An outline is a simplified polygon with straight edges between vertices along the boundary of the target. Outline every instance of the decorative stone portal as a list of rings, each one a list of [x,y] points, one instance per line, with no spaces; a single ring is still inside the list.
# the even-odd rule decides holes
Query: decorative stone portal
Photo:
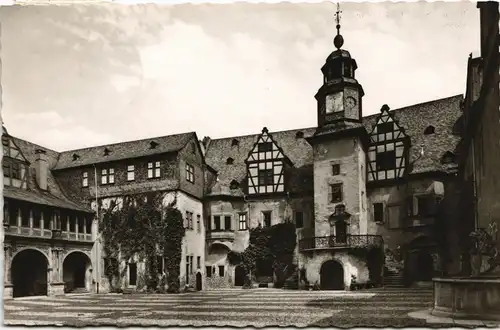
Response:
[[[329,260],[324,263],[321,267],[320,272],[320,286],[322,290],[345,290],[344,277],[344,270],[342,265],[338,262],[333,260]]]
[[[13,287],[13,297],[48,295],[48,260],[44,254],[34,249],[26,249],[16,254],[13,259],[11,268]]]
[[[63,263],[63,272],[64,290],[65,292],[84,291],[90,291],[91,289],[92,276],[91,271],[91,262],[88,256],[84,252],[75,251],[66,256]]]

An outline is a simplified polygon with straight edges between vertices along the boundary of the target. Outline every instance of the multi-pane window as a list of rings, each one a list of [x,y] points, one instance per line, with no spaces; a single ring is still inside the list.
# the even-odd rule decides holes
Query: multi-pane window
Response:
[[[19,163],[15,162],[11,164],[11,170],[12,170],[11,174],[11,178],[16,179],[20,179],[21,177],[21,167]]]
[[[224,267],[225,269],[224,265],[220,265],[219,268],[219,275],[220,277],[224,277],[225,270]]]
[[[211,277],[212,275],[212,267],[210,266],[206,266],[206,277]]]
[[[296,228],[302,228],[303,226],[303,212],[299,211],[295,212],[295,220]]]
[[[383,203],[374,203],[373,206],[374,221],[379,223],[383,223],[384,221],[384,210]]]
[[[388,151],[377,153],[376,156],[376,164],[377,170],[390,170],[395,168],[396,166],[396,154],[395,150],[390,150],[392,151]]]
[[[431,216],[435,214],[436,206],[436,201],[434,196],[430,195],[420,195],[422,196],[417,196],[417,214],[420,216]]]
[[[154,178],[160,178],[161,174],[161,170],[160,165],[161,165],[160,161],[157,161],[153,162],[149,162],[148,165],[148,177],[149,179]]]
[[[187,221],[186,225],[187,229],[191,229],[192,231],[193,227],[193,213],[191,212],[186,211],[186,223]]]
[[[101,172],[101,184],[104,185],[109,184],[113,184],[115,181],[114,172],[114,168],[111,168],[107,169],[102,169]]]
[[[273,185],[274,181],[273,179],[274,177],[273,169],[259,169],[258,174],[258,183],[260,186]]]
[[[340,164],[332,164],[332,175],[339,175],[340,173]]]
[[[271,211],[265,211],[261,213],[263,213],[263,217],[264,227],[270,227],[271,225]]]
[[[219,230],[221,229],[221,217],[219,216],[214,216],[214,230],[218,231]]]
[[[190,263],[190,267],[189,271],[190,269],[190,274],[194,273],[193,272],[193,258],[195,257],[191,256],[190,257],[190,261],[189,265]]]
[[[231,216],[224,216],[225,231],[226,230],[231,230]]]
[[[200,233],[201,231],[201,217],[198,213],[197,218],[197,232]]]
[[[263,142],[258,144],[258,152],[268,152],[272,151],[273,147],[273,143],[271,142]]]
[[[199,256],[197,256],[197,269],[200,269],[201,267],[201,257]]]
[[[239,216],[239,230],[247,230],[247,214],[245,213],[240,213]]]
[[[82,174],[82,186],[84,187],[88,187],[89,183],[88,172],[86,171],[85,170]]]
[[[194,167],[192,165],[188,164],[186,164],[186,180],[189,182],[194,183]]]
[[[342,193],[342,184],[340,183],[336,184],[334,184],[330,185],[330,202],[332,203],[336,203],[341,202],[343,198]]]
[[[127,181],[134,181],[135,179],[135,166],[133,165],[128,165],[127,168]]]

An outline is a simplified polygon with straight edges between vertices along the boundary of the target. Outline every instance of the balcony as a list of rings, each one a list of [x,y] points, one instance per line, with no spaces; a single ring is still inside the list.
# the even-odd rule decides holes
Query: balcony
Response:
[[[377,235],[347,235],[342,237],[331,236],[317,237],[306,238],[299,241],[299,251],[328,250],[337,250],[355,248],[359,247],[378,246],[383,246],[383,240],[381,236]]]
[[[83,233],[78,233],[62,231],[58,231],[58,235],[54,235],[55,231],[48,229],[12,226],[4,226],[5,234],[7,236],[16,236],[29,238],[52,239],[60,239],[72,241],[85,242],[93,242],[91,234]]]
[[[206,240],[209,241],[221,240],[225,241],[229,241],[233,242],[234,240],[235,234],[233,230],[215,230],[211,231],[208,231],[206,235]]]

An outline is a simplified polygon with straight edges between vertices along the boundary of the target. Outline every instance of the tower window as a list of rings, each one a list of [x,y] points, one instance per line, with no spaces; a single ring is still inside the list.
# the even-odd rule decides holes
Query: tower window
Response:
[[[337,183],[339,184],[334,184],[330,185],[330,202],[335,203],[341,202],[343,198],[342,193],[342,183]]]
[[[379,223],[383,223],[384,221],[384,212],[383,203],[375,203],[373,204],[374,212],[374,221]]]
[[[352,67],[350,63],[346,62],[344,64],[344,71],[343,76],[346,77],[350,78],[352,77],[352,73],[351,71]]]
[[[424,131],[424,135],[428,135],[433,134],[435,133],[435,129],[434,126],[428,126]]]
[[[376,162],[377,170],[387,170],[394,169],[396,166],[396,155],[394,150],[390,151],[389,151],[378,153],[376,155]]]

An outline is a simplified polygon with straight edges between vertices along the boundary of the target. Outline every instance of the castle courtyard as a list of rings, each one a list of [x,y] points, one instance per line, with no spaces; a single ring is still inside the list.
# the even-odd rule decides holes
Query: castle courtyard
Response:
[[[454,324],[425,321],[426,319],[412,318],[407,314],[432,307],[432,289],[373,289],[358,291],[293,291],[267,288],[250,290],[232,289],[186,293],[175,295],[116,294],[98,295],[94,294],[70,295],[58,297],[36,297],[16,299],[5,301],[5,324],[83,326],[109,325],[118,326],[230,326],[234,327],[295,326],[300,327],[313,326],[358,327],[362,326],[377,327],[406,327],[410,326],[427,327],[450,327]],[[471,324],[456,324],[460,326],[475,326]]]

